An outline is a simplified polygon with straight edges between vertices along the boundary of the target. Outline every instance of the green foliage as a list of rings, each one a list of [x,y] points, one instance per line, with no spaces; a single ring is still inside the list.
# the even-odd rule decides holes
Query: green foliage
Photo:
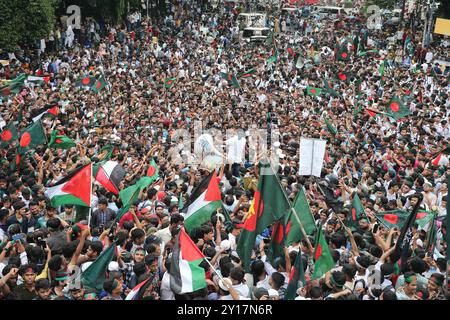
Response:
[[[0,48],[4,48],[8,50],[14,50],[18,44],[33,45],[39,40],[48,36],[54,27],[55,21],[55,9],[61,0],[0,0]]]
[[[439,1],[436,1],[441,3],[437,11],[436,12],[436,17],[447,19],[450,19],[450,0],[443,0]]]

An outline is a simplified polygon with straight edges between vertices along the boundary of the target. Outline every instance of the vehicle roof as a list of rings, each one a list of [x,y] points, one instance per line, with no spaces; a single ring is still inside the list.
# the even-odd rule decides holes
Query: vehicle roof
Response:
[[[239,16],[266,16],[266,14],[264,13],[240,13]]]
[[[246,27],[248,28],[244,28],[244,30],[248,30],[259,31],[266,30],[270,30],[270,28],[264,27]]]
[[[321,9],[319,8],[334,9],[343,9],[345,8],[334,6],[313,6],[315,7]]]

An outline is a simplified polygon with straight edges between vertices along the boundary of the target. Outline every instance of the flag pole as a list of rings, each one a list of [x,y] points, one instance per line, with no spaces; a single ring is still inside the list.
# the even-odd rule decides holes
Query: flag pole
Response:
[[[91,162],[90,164],[91,168],[90,173],[91,171],[90,178],[90,191],[89,198],[90,196],[89,206],[88,223],[88,228],[90,225],[92,210],[92,184],[93,186],[92,175],[93,163]]]
[[[285,190],[282,190],[285,197],[291,208],[291,210],[298,223],[303,236],[307,243],[310,250],[313,252],[314,249],[305,231],[303,226],[295,209],[291,204],[290,200],[287,197],[284,191]],[[274,175],[277,181],[281,188],[281,185],[277,175],[276,175],[274,170],[270,161],[268,161]]]

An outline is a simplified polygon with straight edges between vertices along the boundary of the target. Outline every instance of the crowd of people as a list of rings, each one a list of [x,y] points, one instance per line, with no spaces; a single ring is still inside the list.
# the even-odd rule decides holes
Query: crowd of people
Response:
[[[217,300],[245,299],[262,300],[283,300],[294,260],[301,254],[306,278],[297,291],[297,300],[345,299],[352,300],[425,300],[446,299],[446,211],[450,170],[448,155],[440,152],[447,147],[450,135],[448,71],[434,61],[448,59],[447,39],[436,39],[426,48],[421,46],[422,28],[397,30],[393,27],[374,30],[367,28],[365,16],[335,19],[297,16],[283,29],[283,17],[269,17],[269,24],[275,31],[272,42],[251,42],[243,39],[237,26],[238,11],[220,7],[203,10],[195,2],[186,1],[168,16],[148,19],[144,15],[131,17],[132,22],[118,26],[106,25],[104,35],[87,25],[74,34],[73,44],[62,41],[36,56],[30,51],[19,51],[10,56],[8,76],[11,80],[21,74],[49,76],[49,82],[27,85],[19,94],[0,97],[0,131],[13,122],[20,131],[32,124],[37,111],[49,105],[58,107],[58,116],[41,118],[48,138],[54,130],[74,140],[77,146],[66,150],[39,145],[17,165],[15,144],[3,145],[0,150],[0,300],[122,300],[141,282],[150,278],[151,288],[144,297],[153,300],[194,299]],[[170,287],[171,250],[184,219],[180,206],[188,200],[193,190],[211,171],[211,167],[179,162],[176,129],[192,131],[194,121],[202,121],[204,128],[249,130],[253,125],[263,129],[277,130],[281,133],[278,173],[283,189],[291,201],[303,187],[318,228],[322,228],[336,265],[319,279],[311,279],[314,271],[314,234],[309,235],[310,247],[306,239],[284,248],[284,257],[273,260],[268,259],[264,238],[270,238],[270,225],[254,244],[255,256],[249,272],[245,272],[236,249],[240,234],[256,190],[258,162],[250,159],[217,167],[224,210],[229,213],[229,221],[223,221],[214,214],[209,222],[191,234],[192,240],[219,273],[220,277],[205,263],[207,288],[177,296]],[[143,191],[119,222],[115,219],[123,204],[119,196],[94,183],[92,210],[88,215],[77,206],[52,207],[44,191],[80,165],[106,159],[117,162],[127,171],[119,190],[132,185],[144,175],[152,159],[156,162],[160,178]],[[427,234],[433,229],[414,226],[410,252],[404,268],[400,268],[392,255],[400,230],[378,223],[376,213],[393,210],[412,211],[415,199],[421,199],[420,209],[436,213],[437,237],[435,245],[429,246]],[[322,174],[340,205],[338,213],[332,210],[318,187],[318,179],[298,175],[300,137],[325,139],[327,143]],[[107,268],[101,290],[86,287],[82,281],[72,281],[74,272],[86,270],[113,241],[118,243],[118,251]],[[357,193],[366,212],[352,232],[344,225],[338,214],[345,218]],[[410,113],[397,121],[385,114],[388,102],[395,96],[403,100]],[[105,77],[108,86],[98,92],[75,84],[85,76]],[[238,78],[239,87],[234,86],[219,73],[239,73],[256,69],[249,77]],[[322,90],[319,95],[309,94],[307,88],[322,88],[329,79],[333,90]],[[351,56],[347,62],[336,59],[337,52],[345,46]],[[348,77],[345,82],[335,77],[344,70]],[[412,51],[404,43],[410,41],[415,45]],[[375,274],[381,275],[381,281],[372,281]],[[379,70],[384,60],[383,75]],[[105,152],[110,145],[113,153]]]

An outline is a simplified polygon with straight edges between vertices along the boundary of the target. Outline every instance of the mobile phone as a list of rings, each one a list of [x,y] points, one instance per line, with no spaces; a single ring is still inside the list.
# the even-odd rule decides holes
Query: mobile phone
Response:
[[[379,226],[379,225],[380,224],[376,223],[373,228],[373,233],[377,233]]]
[[[12,236],[12,240],[16,241],[21,240],[22,240],[22,235],[20,234],[16,234]]]

